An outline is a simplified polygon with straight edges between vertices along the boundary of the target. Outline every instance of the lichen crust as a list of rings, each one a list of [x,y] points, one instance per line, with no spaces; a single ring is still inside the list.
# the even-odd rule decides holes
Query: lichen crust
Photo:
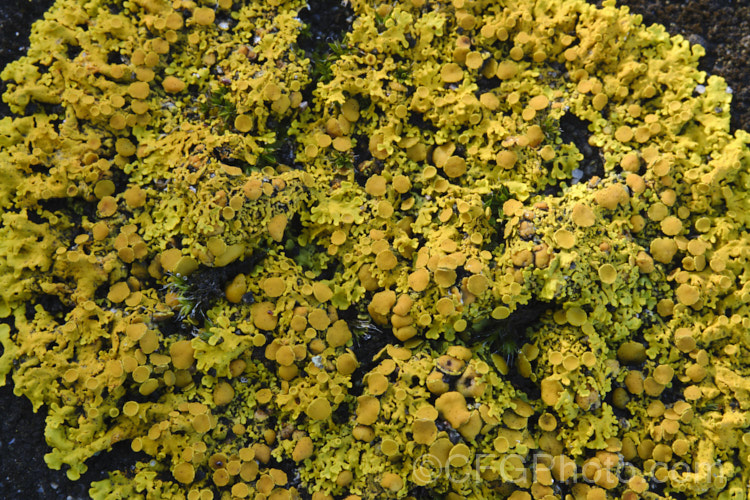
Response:
[[[133,464],[91,485],[92,498],[290,498],[536,498],[746,498],[750,481],[750,285],[748,239],[750,134],[729,129],[729,90],[721,78],[697,70],[703,49],[604,0],[599,8],[579,0],[356,0],[336,7],[349,24],[333,39],[320,38],[319,17],[302,0],[59,0],[33,30],[28,55],[2,69],[10,115],[0,120],[0,384],[11,376],[16,393],[46,411],[47,464],[77,480],[98,455],[123,442],[133,453]]]

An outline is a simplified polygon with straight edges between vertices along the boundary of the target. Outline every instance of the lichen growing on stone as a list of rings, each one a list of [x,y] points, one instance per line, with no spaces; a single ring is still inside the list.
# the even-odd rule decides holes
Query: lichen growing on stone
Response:
[[[324,56],[313,49],[302,1],[59,1],[34,30],[28,55],[2,70],[9,87],[3,98],[14,114],[0,121],[0,318],[0,374],[12,377],[16,394],[47,410],[48,464],[77,480],[97,454],[124,440],[143,460],[91,486],[93,498],[399,498],[427,496],[450,498],[683,498],[747,496],[750,398],[747,331],[750,326],[746,223],[750,135],[730,132],[725,82],[696,70],[702,49],[605,1],[600,9],[578,0],[352,2],[351,24]]]

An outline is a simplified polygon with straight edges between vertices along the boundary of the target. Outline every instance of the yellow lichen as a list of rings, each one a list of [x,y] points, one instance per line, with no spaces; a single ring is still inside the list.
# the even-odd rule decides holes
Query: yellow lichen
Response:
[[[596,219],[593,210],[589,207],[578,202],[573,208],[571,217],[573,221],[577,226],[582,227],[590,227],[594,225]]]
[[[193,13],[193,18],[196,23],[200,25],[209,25],[214,23],[215,17],[215,12],[213,9],[206,7],[201,7],[196,9]]]
[[[450,391],[439,396],[435,402],[435,407],[443,418],[450,423],[453,428],[457,429],[462,425],[469,421],[471,414],[468,410],[464,396],[458,392]]]
[[[173,93],[177,93],[181,92],[186,88],[186,84],[178,78],[174,76],[170,75],[165,78],[162,83],[163,87],[166,92]]]
[[[312,401],[308,406],[306,412],[309,417],[316,420],[327,420],[331,413],[331,407],[329,402],[325,399],[319,397]]]
[[[534,2],[352,2],[343,18],[352,21],[332,45],[310,50],[303,2],[163,2],[139,0],[116,12],[93,0],[85,8],[70,0],[60,0],[36,26],[28,55],[2,70],[10,116],[0,120],[1,285],[0,376],[11,375],[17,393],[48,409],[48,463],[78,478],[91,458],[121,440],[145,458],[127,473],[114,471],[90,490],[96,498],[404,497],[420,488],[445,498],[548,498],[559,481],[574,497],[744,495],[742,411],[749,404],[742,344],[748,321],[744,209],[748,135],[728,128],[729,93],[721,80],[696,70],[702,49],[642,23],[608,1],[598,8],[578,0]],[[676,484],[666,472],[680,461],[692,468]],[[571,123],[587,127],[585,145],[569,139]],[[725,464],[709,478],[695,467],[701,461]],[[620,455],[629,463],[628,481],[615,481]],[[477,473],[478,481],[450,481]],[[294,463],[293,476],[277,467]]]
[[[613,211],[618,205],[626,203],[629,198],[629,196],[625,188],[620,184],[612,184],[595,194],[595,201],[602,207]]]

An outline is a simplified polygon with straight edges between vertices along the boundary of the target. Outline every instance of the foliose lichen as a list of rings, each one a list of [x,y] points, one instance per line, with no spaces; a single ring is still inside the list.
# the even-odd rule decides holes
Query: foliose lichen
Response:
[[[745,498],[750,478],[750,336],[747,216],[750,154],[746,131],[730,134],[726,83],[696,69],[702,49],[605,1],[600,9],[579,0],[467,0],[351,1],[351,26],[322,53],[307,46],[302,1],[60,0],[35,26],[28,55],[0,72],[9,87],[3,98],[14,114],[0,120],[0,343],[0,381],[11,375],[16,394],[47,410],[48,465],[77,480],[97,454],[124,440],[145,459],[90,486],[93,498],[514,498]]]

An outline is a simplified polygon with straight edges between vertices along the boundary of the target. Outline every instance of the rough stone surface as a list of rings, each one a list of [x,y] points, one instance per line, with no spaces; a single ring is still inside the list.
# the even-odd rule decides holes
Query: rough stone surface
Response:
[[[706,55],[701,59],[700,68],[710,74],[715,74],[724,77],[733,91],[733,99],[731,107],[731,128],[750,130],[750,3],[733,0],[618,0],[617,4],[629,6],[632,13],[642,15],[645,24],[659,23],[664,25],[670,33],[683,35],[690,42],[702,45],[706,50]]]
[[[44,12],[53,4],[53,0],[6,0],[0,3],[0,69],[10,62],[22,56],[28,48],[28,42],[31,26],[34,20],[41,18]],[[8,109],[4,102],[0,99],[0,118],[8,113]],[[6,86],[4,82],[0,81],[0,95],[5,92]]]

